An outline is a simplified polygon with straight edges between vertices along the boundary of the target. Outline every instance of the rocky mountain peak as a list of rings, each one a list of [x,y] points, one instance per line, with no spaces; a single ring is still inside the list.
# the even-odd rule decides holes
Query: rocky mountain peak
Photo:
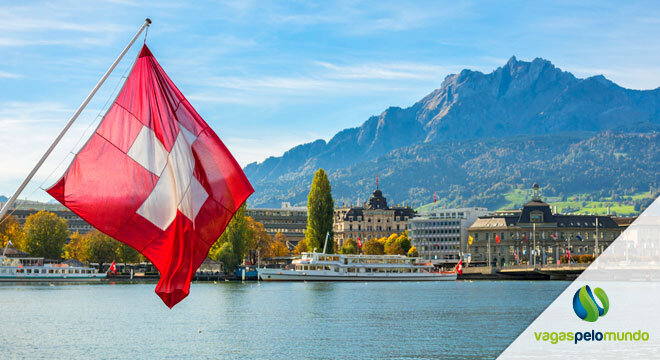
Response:
[[[345,169],[359,162],[373,160],[399,148],[427,143],[488,138],[499,138],[514,135],[536,135],[583,131],[595,132],[617,128],[632,123],[660,124],[660,91],[640,91],[621,88],[601,75],[585,79],[579,79],[555,66],[550,61],[540,58],[524,61],[512,56],[506,64],[487,74],[467,69],[446,77],[439,88],[408,108],[390,107],[377,116],[370,117],[361,126],[340,131],[327,143],[319,141],[297,146],[282,156],[267,159],[261,164],[253,163],[244,168],[252,183],[302,176],[320,166],[331,171]]]

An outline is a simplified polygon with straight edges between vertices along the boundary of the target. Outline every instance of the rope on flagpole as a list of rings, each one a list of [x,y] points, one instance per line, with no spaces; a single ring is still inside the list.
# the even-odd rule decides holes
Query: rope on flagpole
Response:
[[[15,192],[0,210],[0,219],[3,219],[5,215],[31,180],[60,141],[73,124],[80,114],[91,100],[101,86],[109,76],[140,35],[151,23],[151,19],[147,18],[143,24],[127,45],[94,87],[76,111],[72,116],[53,142],[46,151]]]

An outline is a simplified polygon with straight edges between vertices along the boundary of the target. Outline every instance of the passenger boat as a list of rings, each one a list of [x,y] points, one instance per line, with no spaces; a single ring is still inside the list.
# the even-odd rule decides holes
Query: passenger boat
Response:
[[[106,273],[97,273],[95,268],[80,266],[70,266],[66,264],[44,264],[44,258],[10,258],[2,256],[0,259],[0,282],[49,281],[96,281],[106,278]]]
[[[418,263],[416,258],[407,257],[402,255],[354,255],[314,253],[303,253],[301,258],[293,261],[289,269],[258,268],[259,279],[266,281],[433,281],[456,280],[457,274],[453,271],[434,271],[434,266],[429,263]]]

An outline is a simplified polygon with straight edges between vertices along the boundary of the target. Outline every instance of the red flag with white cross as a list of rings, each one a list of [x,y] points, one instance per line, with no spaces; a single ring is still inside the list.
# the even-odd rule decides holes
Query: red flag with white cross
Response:
[[[113,261],[108,270],[108,272],[113,272],[116,276],[117,272],[116,269],[116,265],[115,261]]]
[[[172,82],[145,44],[122,89],[95,132],[76,156],[62,178],[47,191],[53,197],[100,231],[134,248],[150,260],[160,272],[161,277],[156,287],[156,292],[168,307],[172,307],[188,295],[191,281],[196,271],[207,256],[210,248],[222,233],[236,211],[254,190],[239,165],[219,138],[200,116]]]

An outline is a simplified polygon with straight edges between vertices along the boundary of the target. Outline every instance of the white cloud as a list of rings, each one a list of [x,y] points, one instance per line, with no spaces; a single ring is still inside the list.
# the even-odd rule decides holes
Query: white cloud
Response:
[[[293,147],[301,144],[317,140],[319,137],[313,134],[298,134],[295,136],[277,134],[277,141],[273,141],[271,136],[264,138],[251,138],[229,137],[223,140],[227,147],[242,167],[253,162],[261,162],[266,158],[272,156],[280,156]]]
[[[432,80],[437,79],[451,72],[460,70],[460,66],[440,66],[416,63],[402,63],[384,64],[372,63],[352,65],[339,65],[327,62],[319,62],[317,64],[331,71],[330,76],[341,79],[365,79],[388,80]]]
[[[0,71],[0,78],[16,79],[19,78],[24,77],[20,74],[18,74],[4,71]]]
[[[0,153],[4,154],[0,160],[0,184],[2,184],[2,192],[6,195],[15,189],[37,162],[61,130],[74,110],[56,102],[5,102],[0,104],[0,137]],[[39,191],[40,186],[50,186],[63,173],[68,163],[72,158],[71,151],[76,150],[82,145],[81,137],[90,135],[89,126],[98,111],[90,108],[72,127],[26,189],[23,196],[29,195]]]

